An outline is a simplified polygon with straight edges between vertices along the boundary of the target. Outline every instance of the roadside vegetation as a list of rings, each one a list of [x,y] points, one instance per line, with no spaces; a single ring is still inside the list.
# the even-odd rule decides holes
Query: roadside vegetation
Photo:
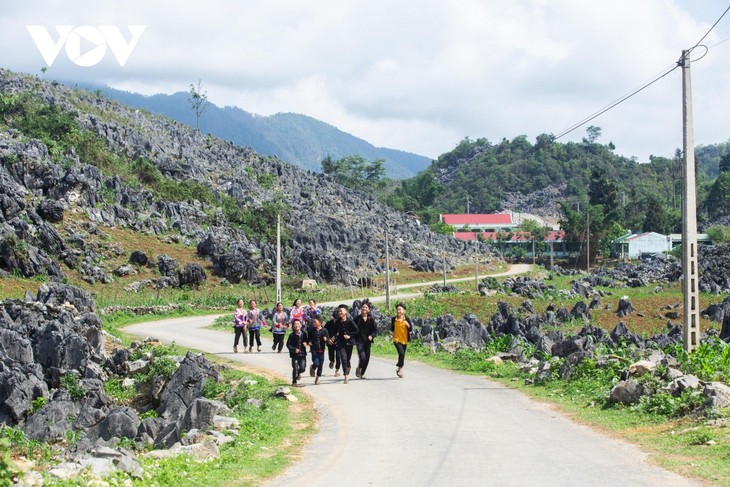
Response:
[[[316,423],[316,413],[308,397],[293,390],[298,402],[290,402],[283,398],[273,397],[272,393],[277,387],[286,385],[286,381],[253,375],[243,370],[243,365],[225,361],[210,355],[211,360],[223,363],[222,382],[209,381],[203,391],[206,398],[225,402],[241,425],[237,436],[233,436],[233,441],[222,446],[218,458],[207,461],[197,461],[189,455],[180,455],[169,458],[155,458],[144,455],[152,450],[152,445],[140,445],[130,440],[124,447],[137,453],[143,473],[141,478],[119,471],[105,479],[108,485],[130,486],[227,485],[259,485],[269,478],[274,477],[299,456]],[[88,474],[63,481],[46,473],[60,461],[58,454],[62,447],[77,441],[82,437],[82,433],[69,434],[61,445],[52,445],[28,439],[20,428],[0,427],[0,486],[10,486],[30,468],[44,476],[44,485],[69,486],[100,485],[98,479]],[[175,369],[174,356],[184,355],[186,350],[174,345],[168,346],[145,346],[135,349],[133,358],[148,354],[155,355],[154,367],[142,377],[137,377],[139,386],[125,387],[120,380],[111,380],[105,384],[105,392],[117,403],[131,405],[144,399],[145,389],[155,375],[170,376]],[[67,389],[71,395],[80,387],[75,375],[64,376],[77,380],[62,380],[62,388]]]
[[[598,349],[594,359],[581,361],[568,378],[562,378],[558,372],[565,359],[550,358],[552,373],[547,380],[535,380],[534,370],[524,364],[507,361],[498,364],[488,360],[501,352],[509,352],[518,344],[527,358],[546,359],[527,342],[516,343],[511,335],[492,338],[481,351],[462,347],[452,353],[417,340],[409,345],[408,358],[435,366],[481,376],[520,390],[534,399],[552,404],[575,420],[639,445],[648,453],[652,462],[683,475],[701,479],[713,485],[730,485],[730,409],[706,409],[702,407],[706,399],[698,392],[687,390],[677,397],[659,387],[657,376],[666,371],[661,369],[640,378],[641,383],[654,387],[654,393],[641,399],[638,404],[626,406],[609,401],[609,391],[640,356],[635,346],[623,343],[618,348]],[[497,301],[508,302],[516,307],[527,299],[520,296],[499,295],[490,297],[476,296],[473,291],[423,296],[407,303],[410,317],[433,317],[451,314],[459,318],[469,311],[485,324],[497,310]],[[676,358],[682,371],[697,376],[700,380],[730,383],[730,345],[713,337],[703,342],[689,355],[677,344],[663,351]],[[681,289],[675,284],[658,293],[649,288],[620,289],[621,295],[628,295],[637,312],[623,319],[631,331],[646,337],[665,330],[667,320],[658,313],[667,305],[681,300]],[[593,324],[610,332],[618,322],[615,312],[619,296],[609,296],[602,301],[613,305],[591,311]],[[556,296],[549,296],[544,300],[531,300],[536,310],[543,310],[549,303],[570,308],[576,300],[562,300]],[[395,351],[386,334],[373,347],[373,354],[395,358]],[[566,334],[575,333],[587,324],[580,320],[576,320],[559,328]],[[550,283],[560,289],[568,289],[571,278],[558,276]],[[702,295],[702,306],[721,302],[725,296]],[[719,326],[702,319],[702,331]]]

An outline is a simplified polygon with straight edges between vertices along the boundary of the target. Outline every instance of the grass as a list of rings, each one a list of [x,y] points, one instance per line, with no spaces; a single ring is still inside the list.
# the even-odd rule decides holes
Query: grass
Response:
[[[110,485],[169,486],[192,485],[223,486],[235,485],[246,486],[259,485],[280,473],[299,456],[310,435],[314,432],[317,418],[310,398],[296,390],[292,391],[299,401],[293,402],[270,396],[273,390],[286,382],[250,374],[243,365],[210,355],[210,360],[227,365],[222,372],[225,381],[205,388],[206,397],[226,402],[240,423],[239,433],[234,442],[221,446],[219,458],[204,462],[196,461],[186,454],[166,459],[156,459],[144,456],[144,449],[139,457],[141,466],[144,472],[142,478],[134,478],[118,470],[107,480]],[[56,463],[57,447],[28,440],[18,428],[0,427],[0,443],[9,454],[6,458],[0,457],[0,486],[18,464],[32,458],[35,470],[44,472]],[[122,387],[119,381],[111,380],[104,386],[107,393],[123,404],[134,404],[136,392],[132,389]],[[64,481],[54,478],[47,478],[48,485],[65,486],[99,485],[98,481],[85,474],[80,477]],[[187,352],[174,346],[152,348],[154,354],[178,354]],[[261,401],[261,408],[246,403],[249,398]]]

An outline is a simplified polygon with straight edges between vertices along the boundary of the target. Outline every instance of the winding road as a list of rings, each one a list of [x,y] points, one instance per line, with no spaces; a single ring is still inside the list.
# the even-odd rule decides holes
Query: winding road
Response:
[[[311,378],[305,377],[303,391],[313,397],[319,413],[320,427],[307,446],[302,459],[266,485],[273,486],[485,486],[685,486],[702,484],[646,463],[646,454],[637,447],[601,434],[587,427],[574,423],[547,405],[532,401],[523,394],[481,377],[463,375],[408,361],[407,356],[404,379],[397,378],[393,360],[372,358],[365,380],[352,377],[346,385],[327,368],[320,384],[315,386]],[[232,349],[233,334],[206,328],[215,316],[182,318],[136,324],[125,328],[126,332],[200,350],[269,371],[286,379],[290,377],[291,369],[288,354],[271,352],[271,336],[265,332],[263,352],[233,354]]]

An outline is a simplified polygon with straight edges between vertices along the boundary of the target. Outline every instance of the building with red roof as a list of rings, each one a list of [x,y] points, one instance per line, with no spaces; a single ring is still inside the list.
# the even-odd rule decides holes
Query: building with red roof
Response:
[[[441,222],[455,227],[457,231],[475,231],[488,232],[511,231],[517,226],[511,213],[494,213],[492,214],[444,214],[440,215]]]

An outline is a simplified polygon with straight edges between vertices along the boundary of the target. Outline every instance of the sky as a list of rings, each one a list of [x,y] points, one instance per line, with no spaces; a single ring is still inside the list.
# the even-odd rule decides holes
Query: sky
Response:
[[[220,106],[235,106],[261,116],[290,111],[313,117],[378,146],[403,150],[434,158],[453,149],[463,138],[484,138],[496,143],[525,134],[532,143],[539,134],[559,134],[676,65],[684,49],[695,46],[730,5],[730,0],[458,0],[278,0],[258,1],[118,0],[16,1],[0,0],[0,67],[49,79],[104,83],[115,88],[149,95],[185,91],[199,82],[209,101]],[[647,163],[650,155],[670,157],[682,146],[682,69],[676,69],[646,89],[559,140],[581,141],[589,124],[602,128],[599,143],[614,143],[616,153]],[[725,143],[730,137],[730,11],[706,37],[690,58],[695,145]]]

